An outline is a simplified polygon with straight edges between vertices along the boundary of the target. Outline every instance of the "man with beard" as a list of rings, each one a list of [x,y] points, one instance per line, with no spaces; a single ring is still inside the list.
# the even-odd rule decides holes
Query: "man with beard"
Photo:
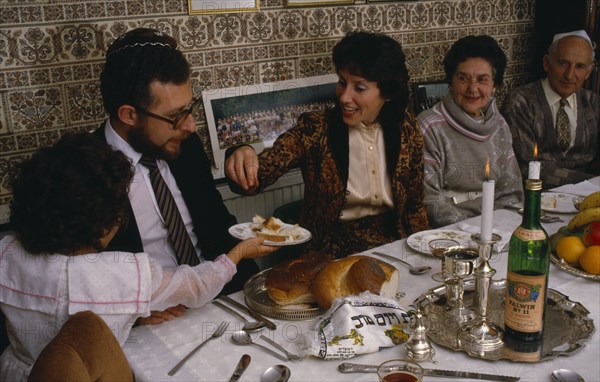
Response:
[[[582,87],[585,81],[590,75],[594,66],[594,47],[586,32],[581,30],[555,35],[552,43],[543,59],[544,68],[548,77],[515,89],[508,93],[503,103],[501,112],[510,127],[513,139],[513,147],[524,178],[528,177],[528,162],[535,160],[541,161],[540,178],[543,182],[544,188],[551,188],[566,184],[580,182],[600,174],[600,96]],[[534,158],[534,144],[538,145],[538,158]]]
[[[229,235],[228,228],[236,223],[235,217],[229,213],[214,185],[210,163],[195,129],[194,116],[200,105],[200,99],[193,97],[190,81],[190,68],[183,54],[179,51],[173,38],[153,29],[140,28],[129,31],[115,40],[107,50],[105,66],[101,74],[101,89],[104,106],[110,118],[93,133],[127,155],[135,167],[135,174],[129,190],[129,225],[120,228],[107,250],[119,250],[131,252],[146,252],[163,267],[175,267],[181,264],[195,265],[199,262],[213,260],[221,254],[226,253],[238,242]],[[221,292],[226,294],[240,290],[247,278],[259,271],[254,260],[242,260],[234,277]],[[162,312],[153,312],[152,316],[142,320],[144,324],[159,323],[182,315],[186,307],[178,306]]]

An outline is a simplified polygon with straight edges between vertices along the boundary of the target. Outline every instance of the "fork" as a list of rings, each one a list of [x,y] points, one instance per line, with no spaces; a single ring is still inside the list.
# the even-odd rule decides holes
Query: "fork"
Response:
[[[220,337],[224,333],[228,326],[230,322],[224,321],[220,323],[220,324],[212,335],[202,342],[189,353],[174,367],[168,372],[168,376],[173,376],[183,365],[186,361],[190,358],[205,344],[210,340]]]
[[[540,221],[544,223],[563,222],[563,221],[560,217],[556,216],[552,216],[548,215],[543,212],[541,212],[540,219]],[[514,210],[518,212],[518,213],[522,215],[524,210],[523,207],[521,207],[510,205],[504,205],[504,208]]]

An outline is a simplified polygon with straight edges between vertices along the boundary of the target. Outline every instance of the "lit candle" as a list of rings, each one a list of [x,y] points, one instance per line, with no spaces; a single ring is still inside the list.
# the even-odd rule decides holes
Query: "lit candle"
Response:
[[[536,160],[538,155],[538,151],[537,142],[534,146],[534,151],[533,155],[534,159],[533,161],[529,162],[529,166],[528,179],[532,179],[539,180],[540,178],[541,164],[540,162]]]
[[[482,188],[481,228],[480,239],[483,241],[490,241],[492,238],[493,214],[495,185],[495,181],[490,179],[490,165],[489,158],[486,162],[485,171],[485,180],[483,181]]]

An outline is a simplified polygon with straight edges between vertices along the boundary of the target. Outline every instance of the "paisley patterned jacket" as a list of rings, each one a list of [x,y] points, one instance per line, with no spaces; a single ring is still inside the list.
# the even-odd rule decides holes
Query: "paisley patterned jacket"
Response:
[[[312,232],[313,238],[308,248],[315,250],[331,250],[333,241],[340,240],[339,219],[346,202],[349,156],[348,127],[343,124],[334,128],[328,128],[326,112],[311,112],[300,115],[297,125],[279,136],[272,147],[259,154],[259,192],[275,182],[278,178],[294,168],[301,168],[305,186],[304,201],[298,223]],[[398,240],[411,234],[428,228],[426,208],[423,202],[424,194],[424,181],[423,142],[421,132],[413,115],[407,113],[401,126],[396,129],[384,129],[386,156],[391,183],[394,204],[393,219],[395,226],[393,237]],[[372,246],[385,244],[373,242]],[[330,253],[336,257],[341,254]]]

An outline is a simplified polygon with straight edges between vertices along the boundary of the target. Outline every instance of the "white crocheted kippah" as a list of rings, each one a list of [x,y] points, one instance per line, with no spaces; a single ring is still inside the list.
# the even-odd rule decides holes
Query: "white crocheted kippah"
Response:
[[[575,31],[567,32],[563,33],[555,34],[553,38],[553,43],[563,38],[571,36],[578,36],[583,38],[590,43],[590,47],[591,45],[593,50],[594,46],[594,45],[585,30],[577,30]]]

